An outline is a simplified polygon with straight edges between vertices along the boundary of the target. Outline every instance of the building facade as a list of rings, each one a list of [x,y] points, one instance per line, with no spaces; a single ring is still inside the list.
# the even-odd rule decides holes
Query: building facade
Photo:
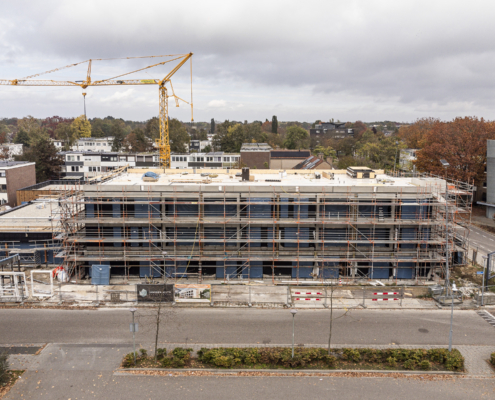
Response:
[[[13,207],[17,206],[16,190],[17,190],[36,183],[36,177],[35,164],[34,162],[14,161],[0,161],[0,204],[8,205],[8,206]]]
[[[390,281],[402,279],[425,281],[444,276],[446,258],[445,231],[450,230],[449,257],[454,264],[462,264],[467,243],[454,219],[445,219],[446,199],[450,208],[455,207],[454,217],[468,212],[473,189],[468,185],[459,186],[445,199],[446,181],[434,177],[392,178],[377,170],[374,178],[358,178],[346,171],[323,171],[317,175],[311,171],[244,171],[241,178],[233,171],[220,171],[213,176],[200,173],[175,173],[171,168],[150,181],[140,172],[129,171],[102,184],[84,185],[76,192],[71,192],[61,199],[64,232],[65,265],[69,273],[81,276],[94,264],[111,266],[111,273],[129,278],[151,276],[200,282],[210,279],[287,281],[341,279],[352,281],[375,279]]]

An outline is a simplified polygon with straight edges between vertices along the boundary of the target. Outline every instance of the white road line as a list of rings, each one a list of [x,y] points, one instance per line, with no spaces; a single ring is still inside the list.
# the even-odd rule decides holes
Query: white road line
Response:
[[[488,238],[484,235],[481,235],[485,238]]]

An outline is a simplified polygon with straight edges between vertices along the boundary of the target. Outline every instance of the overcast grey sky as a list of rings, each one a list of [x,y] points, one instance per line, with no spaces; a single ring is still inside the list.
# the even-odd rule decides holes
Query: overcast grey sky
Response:
[[[87,59],[165,54],[193,53],[193,80],[195,120],[263,120],[277,114],[279,120],[313,121],[317,119],[410,121],[423,117],[451,118],[468,115],[495,119],[494,95],[495,81],[495,1],[345,0],[283,0],[187,1],[29,0],[0,0],[0,79],[18,78]],[[80,88],[24,88],[0,85],[0,117],[47,116],[58,115],[67,117],[81,115],[83,108]],[[157,87],[87,88],[88,117],[103,117],[109,115],[126,119],[145,120],[159,113]],[[149,60],[121,61],[93,63],[93,76],[109,77],[148,65]],[[179,96],[189,99],[189,69],[183,67],[172,81]],[[84,80],[85,68],[74,68],[40,78]],[[170,116],[186,121],[191,113],[186,105],[176,109],[171,103]],[[141,78],[162,77],[167,71],[164,67],[139,74]]]

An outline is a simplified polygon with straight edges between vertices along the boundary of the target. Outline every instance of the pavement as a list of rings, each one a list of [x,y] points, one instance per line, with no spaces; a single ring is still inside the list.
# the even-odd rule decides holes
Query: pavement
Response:
[[[188,308],[162,308],[159,342],[188,343],[238,343],[267,344],[274,343],[289,344],[292,340],[292,317],[288,309],[245,309],[213,308],[200,309]],[[0,344],[55,343],[129,343],[132,338],[128,328],[132,317],[128,310],[116,309],[74,310],[0,309]],[[448,340],[450,321],[450,310],[356,310],[333,310],[333,343],[338,344],[377,344],[444,345]],[[473,310],[455,310],[453,322],[453,341],[455,345],[495,345],[495,329]],[[299,309],[295,319],[296,343],[318,344],[327,342],[330,311],[325,309]],[[156,309],[139,309],[136,313],[136,321],[140,324],[136,339],[139,343],[154,342]]]
[[[412,376],[405,378],[365,377],[280,377],[258,376],[241,377],[211,376],[149,376],[122,374],[118,371],[123,355],[132,351],[132,337],[129,331],[130,313],[125,310],[106,309],[78,310],[0,309],[0,346],[32,346],[37,349],[47,344],[39,354],[20,348],[18,354],[9,356],[12,368],[26,370],[5,399],[18,399],[159,399],[173,397],[184,399],[238,399],[283,398],[287,399],[320,398],[362,399],[365,392],[365,399],[449,399],[494,398],[495,372],[486,361],[495,349],[495,328],[473,311],[455,310],[453,344],[466,358],[467,377],[445,377],[432,380],[428,377]],[[160,327],[159,346],[169,348],[188,346],[196,350],[206,346],[290,346],[292,339],[292,322],[290,312],[284,309],[179,309],[165,308]],[[334,346],[388,348],[434,348],[447,346],[450,318],[450,310],[352,310],[347,313],[343,310],[334,310],[332,341]],[[325,346],[328,341],[329,310],[299,309],[295,319],[295,344],[309,346]],[[156,310],[139,309],[135,315],[140,327],[136,335],[136,345],[151,350],[156,326],[150,321],[156,317]]]
[[[91,398],[106,399],[161,399],[165,398],[198,399],[248,399],[271,398],[297,399],[302,398],[325,398],[362,399],[365,392],[365,399],[400,399],[410,400],[419,398],[452,399],[491,398],[495,395],[494,372],[485,361],[491,351],[495,351],[495,346],[457,346],[466,358],[467,377],[439,378],[434,381],[423,375],[403,378],[363,377],[280,377],[258,376],[242,377],[208,376],[150,376],[122,374],[117,371],[123,356],[132,350],[131,344],[60,344],[54,343],[46,346],[39,355],[10,356],[12,368],[22,368],[26,371],[7,395],[5,400],[20,399],[87,399]]]

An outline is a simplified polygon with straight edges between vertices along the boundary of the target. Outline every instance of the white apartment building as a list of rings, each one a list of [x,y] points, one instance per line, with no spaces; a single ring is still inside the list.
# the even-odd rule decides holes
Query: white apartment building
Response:
[[[238,165],[240,158],[240,153],[211,152],[209,153],[176,154],[171,154],[171,168],[174,169],[197,168],[213,168],[217,169],[238,167]]]

